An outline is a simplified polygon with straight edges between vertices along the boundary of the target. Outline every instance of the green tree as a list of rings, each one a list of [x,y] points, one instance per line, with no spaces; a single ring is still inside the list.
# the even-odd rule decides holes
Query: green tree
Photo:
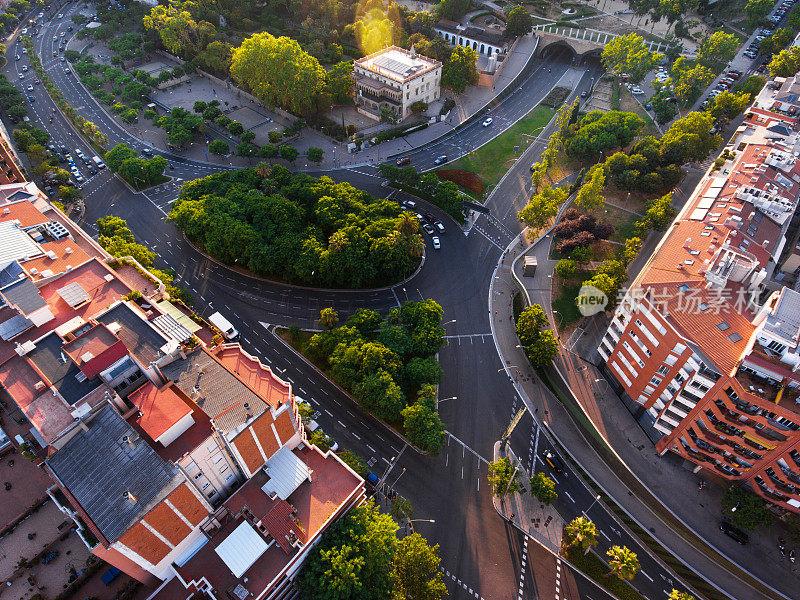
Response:
[[[511,463],[509,457],[503,457],[488,464],[488,481],[492,488],[493,494],[498,497],[502,497],[521,491],[521,486],[519,479],[519,472]]]
[[[686,105],[694,102],[713,80],[716,75],[712,69],[702,64],[697,63],[693,65],[688,62],[685,56],[681,56],[673,63],[672,72],[672,83],[674,87],[674,95]]]
[[[334,65],[325,75],[325,91],[331,98],[335,104],[343,104],[349,101],[352,91],[353,81],[352,77],[353,67],[353,63],[349,61],[343,61]]]
[[[708,156],[709,152],[717,147],[721,142],[721,136],[711,133],[713,126],[713,118],[707,113],[692,111],[682,118],[674,122],[661,138],[660,150],[662,162],[677,164],[702,160]]]
[[[244,131],[244,127],[241,123],[236,121],[232,121],[228,126],[228,131],[232,134],[236,136],[241,136]]]
[[[320,311],[320,320],[319,318],[320,325],[329,331],[335,327],[339,321],[339,317],[338,313],[334,308],[328,307]]]
[[[104,158],[106,164],[111,172],[117,172],[124,161],[134,158],[138,158],[137,152],[124,143],[118,143],[109,151],[105,153]]]
[[[540,305],[534,304],[523,309],[517,321],[516,331],[527,357],[534,367],[543,367],[550,363],[558,352],[558,343],[551,329],[544,329],[550,325],[545,313]]]
[[[477,54],[474,50],[461,46],[457,46],[452,52],[448,60],[444,65],[442,69],[441,85],[448,87],[454,92],[458,94],[463,93],[467,86],[476,84],[478,80],[477,63]]]
[[[541,502],[548,505],[558,497],[558,495],[555,490],[555,482],[543,473],[540,472],[535,474],[530,480],[531,490],[531,494]]]
[[[324,432],[321,428],[317,428],[308,438],[309,442],[318,448],[323,452],[327,452],[330,448],[330,439]]]
[[[396,535],[397,525],[390,515],[382,514],[369,499],[365,504],[354,509],[333,524],[322,536],[320,543],[312,549],[296,581],[304,598],[316,600],[384,600],[390,597],[394,586],[394,576],[393,563],[397,545]]]
[[[636,237],[625,239],[624,247],[621,253],[621,260],[627,267],[638,255],[642,246],[640,238]]]
[[[339,458],[344,462],[355,472],[364,479],[369,474],[370,470],[364,459],[348,450],[343,450],[338,453]]]
[[[435,11],[439,19],[445,19],[453,21],[459,21],[466,13],[469,9],[470,5],[470,0],[442,0],[435,6]]]
[[[227,77],[229,73],[232,61],[233,49],[227,42],[217,40],[208,44],[202,52],[197,56],[197,60],[205,69],[218,76],[223,77]]]
[[[323,149],[313,146],[308,148],[307,153],[307,157],[310,161],[318,163],[322,162],[323,156]]]
[[[762,40],[759,48],[759,52],[764,55],[769,56],[782,50],[788,47],[793,40],[796,34],[794,30],[787,27],[779,28],[770,36]]]
[[[745,13],[751,27],[755,27],[761,24],[772,9],[774,4],[774,0],[748,0],[745,6]]]
[[[636,574],[640,570],[640,566],[637,555],[625,546],[614,545],[605,553],[609,558],[609,563],[610,571],[608,577],[616,576],[624,580],[632,580]]]
[[[725,91],[715,97],[705,110],[714,118],[715,123],[720,124],[726,123],[745,111],[750,104],[752,98],[746,93],[733,93]]]
[[[435,398],[435,387],[427,383],[422,388],[416,403],[403,409],[402,413],[405,432],[410,442],[425,452],[438,452],[443,446],[445,442],[444,432],[445,428],[438,415]]]
[[[599,541],[598,532],[596,526],[588,517],[582,516],[574,518],[565,528],[564,533],[564,541],[567,547],[575,547],[581,549],[586,555]]]
[[[394,578],[395,588],[393,597],[405,600],[440,600],[447,595],[447,589],[444,583],[440,569],[441,560],[438,554],[439,545],[430,546],[423,537],[416,533],[399,540],[394,560]]]
[[[744,530],[754,530],[761,526],[768,526],[773,522],[774,518],[769,510],[765,501],[759,496],[748,490],[744,486],[734,483],[728,487],[721,501],[722,512],[729,517],[735,526]]]
[[[720,29],[704,39],[698,50],[698,60],[707,66],[718,71],[724,67],[734,56],[740,44],[736,35],[727,33]]]
[[[545,186],[531,197],[527,205],[518,214],[518,218],[531,228],[537,230],[546,226],[552,218],[556,216],[559,206],[567,199],[567,192],[561,187],[553,188]]]
[[[571,277],[577,273],[578,267],[575,261],[570,259],[560,259],[555,266],[554,270],[557,275],[562,278],[567,278]]]
[[[281,145],[278,149],[280,157],[285,160],[289,162],[293,162],[297,158],[299,154],[298,150],[294,147],[289,145]]]
[[[672,197],[670,192],[662,197],[650,200],[644,218],[636,223],[637,227],[642,231],[653,229],[657,231],[665,231],[673,221],[677,213],[672,204]]]
[[[533,24],[531,15],[526,9],[521,6],[514,6],[509,12],[507,16],[506,27],[506,34],[513,37],[517,37],[526,35],[532,31]]]
[[[63,185],[58,188],[59,197],[62,201],[66,203],[70,203],[82,197],[80,191],[74,187],[70,186],[63,186]]]
[[[800,69],[800,46],[795,46],[790,48],[782,50],[777,54],[773,56],[768,66],[771,76],[776,77],[789,77],[795,75]]]
[[[143,22],[145,29],[153,31],[158,34],[164,46],[168,51],[181,56],[191,58],[197,55],[213,38],[216,33],[214,26],[206,21],[197,22],[188,10],[184,10],[178,2],[173,2],[167,6],[161,5],[153,7],[148,15],[144,15]]]
[[[575,206],[584,211],[590,211],[598,209],[602,207],[605,199],[602,194],[605,184],[605,171],[602,165],[596,165],[591,169],[587,175],[588,179],[584,181],[577,194],[574,201]]]
[[[230,148],[227,142],[223,140],[219,139],[214,139],[209,145],[209,151],[215,154],[220,155],[228,155],[230,152]]]
[[[653,69],[664,58],[661,54],[650,52],[647,45],[642,37],[634,33],[617,37],[606,44],[601,55],[604,66],[610,71],[616,74],[627,73],[634,82],[641,81],[647,72]]]
[[[260,101],[267,105],[277,105],[299,115],[308,114],[320,108],[319,104],[320,96],[325,90],[326,82],[326,72],[315,58],[305,52],[295,40],[287,37],[276,38],[268,33],[258,33],[244,40],[241,46],[233,51],[231,73],[236,80],[247,86]]]

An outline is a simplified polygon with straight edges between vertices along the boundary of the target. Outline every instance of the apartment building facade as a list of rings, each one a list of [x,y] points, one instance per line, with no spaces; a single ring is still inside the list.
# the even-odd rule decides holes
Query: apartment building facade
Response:
[[[743,482],[764,498],[786,510],[800,512],[800,380],[798,346],[800,338],[800,292],[774,280],[784,278],[778,263],[786,254],[787,239],[794,235],[800,183],[796,111],[786,106],[786,88],[797,84],[783,80],[764,88],[724,151],[725,163],[717,170],[709,169],[618,306],[598,351],[605,363],[606,374],[661,453],[670,451],[728,480]]]
[[[420,101],[429,104],[439,99],[441,92],[441,76],[442,66],[440,62],[417,54],[413,47],[409,50],[393,46],[359,59],[354,62],[353,74],[356,106],[361,114],[380,121],[382,110],[389,110],[402,120],[412,114],[411,107],[414,103]]]
[[[92,553],[154,588],[153,598],[188,598],[200,592],[211,598],[247,597],[276,599],[292,597],[292,580],[329,524],[365,499],[364,481],[331,452],[322,452],[306,439],[290,383],[284,381],[236,344],[215,344],[212,326],[195,322],[189,309],[167,297],[163,285],[132,260],[115,260],[57,209],[30,182],[0,187],[0,385],[31,425],[22,439],[55,483],[48,492],[62,512],[74,521],[76,531]]]

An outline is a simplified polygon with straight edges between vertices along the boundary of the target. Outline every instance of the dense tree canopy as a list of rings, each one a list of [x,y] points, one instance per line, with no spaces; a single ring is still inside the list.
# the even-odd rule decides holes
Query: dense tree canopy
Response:
[[[458,94],[463,93],[467,86],[476,84],[478,80],[477,65],[477,53],[472,49],[461,46],[457,46],[451,53],[449,59],[442,69],[441,85],[448,87]]]
[[[532,31],[533,20],[530,14],[523,6],[514,6],[508,13],[506,24],[506,31],[507,35],[516,37],[526,35]]]
[[[258,33],[244,40],[241,46],[233,51],[231,72],[235,79],[249,88],[256,97],[266,105],[282,107],[298,115],[308,114],[320,108],[319,102],[326,85],[326,73],[316,58],[302,50],[297,41],[287,37],[275,37],[267,33]]]
[[[388,421],[397,421],[404,417],[409,436],[416,445],[427,450],[437,450],[441,442],[442,425],[435,413],[433,386],[441,379],[441,370],[434,357],[443,342],[444,330],[440,324],[442,309],[434,300],[421,302],[410,302],[390,312],[386,319],[368,309],[360,309],[341,326],[315,334],[304,347],[304,352],[314,361],[328,372],[335,381],[351,392],[363,408]],[[403,411],[410,404],[412,411]]]
[[[566,150],[569,155],[579,158],[586,159],[599,158],[600,154],[610,150],[628,145],[645,125],[644,121],[634,113],[615,111],[604,112],[596,110],[587,114],[577,123],[570,126],[567,132],[565,143]]]
[[[567,191],[560,187],[552,188],[548,186],[543,186],[536,194],[532,195],[527,205],[518,214],[518,218],[528,226],[534,229],[539,229],[548,224],[553,217],[557,214],[559,206],[567,199]]]
[[[517,319],[516,331],[524,351],[532,364],[536,367],[543,367],[550,363],[558,352],[558,345],[546,315],[541,306],[537,304],[533,304],[524,308]]]
[[[334,524],[324,533],[320,542],[310,553],[297,579],[297,586],[305,600],[439,600],[448,594],[440,570],[441,559],[438,554],[439,545],[430,546],[421,535],[413,533],[398,541],[396,537],[398,525],[390,515],[382,514],[371,500],[356,508]]]
[[[189,11],[185,9],[181,2],[174,1],[167,5],[160,5],[153,7],[150,13],[143,18],[144,28],[157,32],[166,50],[182,57],[191,59],[201,52],[213,38],[216,32],[213,25],[205,21],[197,22]]]
[[[703,40],[698,51],[698,60],[702,63],[718,71],[726,65],[734,56],[740,44],[736,35],[727,33],[719,29]]]
[[[774,77],[789,77],[800,71],[800,47],[795,46],[790,48],[781,50],[779,53],[773,56],[768,66],[770,74]]]
[[[617,37],[605,45],[602,54],[602,60],[605,68],[616,74],[627,73],[633,81],[638,82],[662,59],[663,55],[651,52],[641,36],[634,33]]]
[[[415,267],[423,246],[417,218],[402,212],[395,201],[377,199],[347,183],[334,183],[328,176],[316,179],[303,174],[293,174],[282,166],[263,167],[216,174],[184,184],[169,216],[194,241],[215,257],[229,264],[236,263],[258,273],[300,283],[326,286],[359,288],[386,284],[410,273]]]

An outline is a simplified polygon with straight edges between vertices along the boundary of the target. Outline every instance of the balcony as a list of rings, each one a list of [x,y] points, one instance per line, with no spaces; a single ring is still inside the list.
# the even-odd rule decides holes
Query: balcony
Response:
[[[741,471],[730,466],[725,464],[726,463],[717,462],[714,466],[716,469],[725,474],[732,477],[737,477],[741,476]]]

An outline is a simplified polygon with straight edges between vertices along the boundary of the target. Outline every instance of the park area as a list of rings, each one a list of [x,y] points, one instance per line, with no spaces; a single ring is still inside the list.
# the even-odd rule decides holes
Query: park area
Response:
[[[471,153],[448,165],[448,169],[468,171],[477,174],[484,180],[484,195],[488,195],[505,173],[533,140],[544,128],[556,112],[552,108],[540,105],[531,110],[528,114],[501,134]]]

